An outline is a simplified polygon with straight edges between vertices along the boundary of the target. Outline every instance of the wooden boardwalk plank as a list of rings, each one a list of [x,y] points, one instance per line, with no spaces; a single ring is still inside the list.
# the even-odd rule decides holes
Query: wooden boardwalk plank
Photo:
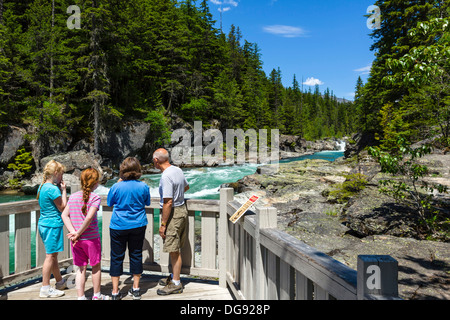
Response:
[[[157,295],[157,289],[163,288],[157,284],[159,280],[167,277],[156,274],[148,274],[144,273],[141,278],[140,284],[141,294],[141,300],[232,300],[233,298],[228,289],[219,287],[218,281],[213,281],[182,277],[181,280],[184,286],[184,291],[180,294],[174,294],[167,296],[161,296]],[[64,290],[65,295],[58,298],[39,298],[39,291],[42,283],[40,279],[23,286],[18,286],[18,289],[9,290],[0,297],[0,300],[77,300],[77,292],[75,287],[73,288]],[[125,296],[122,300],[132,300],[132,297],[126,296],[128,291],[132,286],[132,275],[128,274],[121,275],[119,286],[121,293]],[[107,272],[102,272],[102,283],[101,290],[102,294],[110,296],[112,288],[111,278]],[[85,290],[86,297],[90,299],[93,294],[91,273],[88,269]],[[72,274],[65,274],[63,278],[69,278]],[[56,281],[52,279],[50,283],[53,287]]]

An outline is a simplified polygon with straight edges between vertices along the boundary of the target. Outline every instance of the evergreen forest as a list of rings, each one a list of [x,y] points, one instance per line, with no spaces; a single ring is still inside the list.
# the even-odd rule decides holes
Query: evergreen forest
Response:
[[[329,88],[320,93],[319,87],[305,89],[294,75],[290,88],[282,85],[282,69],[274,69],[267,75],[263,70],[263,54],[257,44],[245,40],[238,25],[227,31],[217,29],[206,0],[24,0],[20,1],[0,0],[0,126],[16,125],[29,128],[30,139],[41,143],[43,149],[56,137],[60,140],[69,135],[76,141],[88,138],[96,143],[100,130],[115,130],[128,121],[147,121],[156,128],[161,139],[170,135],[170,119],[177,116],[187,122],[202,121],[205,128],[213,125],[223,130],[227,128],[279,129],[282,134],[298,135],[308,140],[348,135],[358,132],[370,134],[384,149],[394,148],[399,137],[411,142],[432,138],[436,146],[444,148],[450,145],[450,47],[449,0],[379,0],[374,3],[381,9],[381,27],[372,31],[374,59],[370,74],[366,84],[360,78],[355,85],[355,102],[338,99]],[[74,4],[80,9],[77,28],[74,12],[67,9]]]
[[[400,139],[408,144],[420,141],[429,141],[436,149],[447,150],[450,144],[450,1],[446,0],[415,0],[411,1],[389,0],[379,0],[374,4],[380,7],[382,13],[381,28],[374,30],[371,36],[374,41],[371,49],[376,56],[366,85],[359,79],[356,86],[355,107],[358,117],[358,131],[371,135],[381,148],[387,150],[398,150]]]
[[[282,85],[282,71],[278,68],[267,74],[263,71],[263,54],[256,43],[246,41],[237,25],[226,32],[216,28],[207,1],[183,0],[24,0],[18,1],[0,0],[0,126],[16,125],[31,128],[30,139],[39,142],[45,154],[45,145],[57,138],[61,141],[66,136],[76,137],[70,141],[90,139],[96,142],[100,130],[115,130],[128,121],[145,121],[156,127],[161,139],[170,135],[170,119],[176,117],[190,123],[201,120],[206,128],[213,125],[221,130],[239,128],[246,129],[279,129],[281,133],[301,136],[308,140],[347,135],[357,130],[353,102],[338,100],[330,89],[320,92],[318,87],[305,89],[294,75],[290,88]],[[79,27],[74,16],[75,12],[67,9],[74,4],[80,8]]]

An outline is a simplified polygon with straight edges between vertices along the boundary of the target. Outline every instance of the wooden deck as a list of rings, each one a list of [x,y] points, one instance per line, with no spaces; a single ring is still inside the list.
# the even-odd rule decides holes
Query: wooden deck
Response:
[[[140,284],[141,294],[141,300],[234,300],[228,289],[219,287],[218,281],[181,277],[181,280],[184,286],[184,291],[180,294],[174,294],[167,296],[161,296],[157,294],[157,290],[162,287],[158,285],[158,281],[166,276],[144,273],[141,278]],[[39,291],[42,284],[41,279],[31,281],[16,287],[12,287],[4,292],[0,297],[0,300],[77,300],[77,292],[75,287],[64,290],[65,295],[58,298],[39,298]],[[126,295],[133,282],[131,274],[125,274],[121,276],[119,287],[121,292],[124,296],[123,300],[132,300],[132,297]],[[102,294],[110,296],[112,288],[111,279],[108,272],[102,272],[102,283],[101,290]],[[85,291],[85,295],[89,300],[93,294],[91,275],[90,269],[88,270]],[[63,278],[69,278],[72,274],[65,274]],[[56,281],[52,279],[50,283],[53,287]]]

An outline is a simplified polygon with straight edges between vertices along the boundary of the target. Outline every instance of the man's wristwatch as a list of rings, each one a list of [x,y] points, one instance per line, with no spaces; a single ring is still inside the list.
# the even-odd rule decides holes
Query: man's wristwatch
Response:
[[[161,226],[165,226],[164,227],[168,224],[165,222],[161,222]]]

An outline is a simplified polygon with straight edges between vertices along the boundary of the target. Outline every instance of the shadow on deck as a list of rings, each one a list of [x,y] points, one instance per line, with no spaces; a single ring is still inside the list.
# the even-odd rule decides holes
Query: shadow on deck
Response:
[[[162,287],[158,284],[159,280],[167,277],[167,275],[145,272],[142,275],[140,283],[141,300],[233,300],[233,296],[228,289],[219,287],[218,281],[187,277],[180,276],[184,287],[183,293],[166,296],[161,296],[157,294],[157,290]],[[0,291],[0,300],[77,300],[77,291],[75,287],[64,290],[65,295],[58,298],[39,298],[39,291],[42,284],[42,278],[38,278],[18,285],[7,288]],[[120,291],[124,297],[123,300],[132,300],[132,297],[126,295],[128,291],[132,286],[133,283],[132,274],[126,273],[120,277],[119,287]],[[110,296],[112,288],[111,279],[108,272],[102,271],[102,278],[101,293]],[[85,290],[85,294],[88,299],[91,299],[93,295],[93,287],[91,275],[91,271],[88,269]],[[70,278],[73,274],[64,274],[63,278]],[[54,287],[55,281],[52,277],[50,284]]]

